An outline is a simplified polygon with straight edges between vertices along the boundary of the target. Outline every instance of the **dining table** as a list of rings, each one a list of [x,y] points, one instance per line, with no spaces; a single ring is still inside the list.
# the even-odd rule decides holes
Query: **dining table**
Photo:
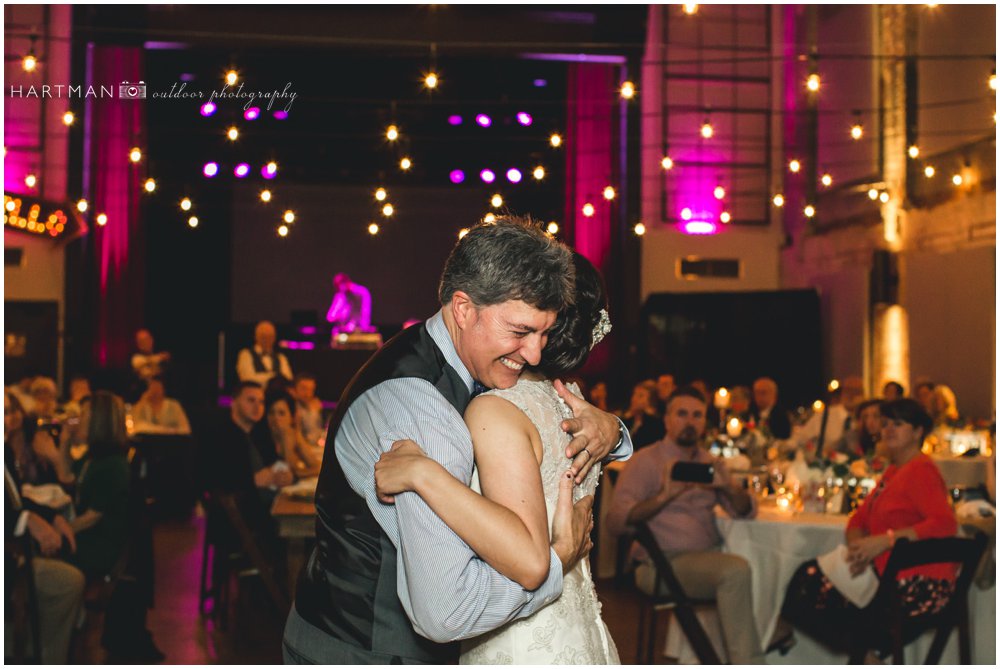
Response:
[[[271,509],[271,514],[276,524],[279,537],[285,540],[287,547],[287,575],[289,591],[294,594],[298,576],[305,563],[310,545],[315,538],[316,510],[314,498],[299,496],[282,491],[275,496]]]

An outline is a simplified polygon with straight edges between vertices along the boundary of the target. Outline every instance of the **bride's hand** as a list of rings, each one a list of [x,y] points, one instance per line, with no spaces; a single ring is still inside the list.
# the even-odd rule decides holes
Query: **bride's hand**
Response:
[[[620,437],[620,422],[613,415],[602,411],[570,392],[560,380],[554,380],[553,385],[559,395],[573,412],[574,418],[562,421],[561,428],[573,437],[566,450],[566,456],[573,460],[571,467],[574,472],[577,484],[581,482],[594,464],[603,460],[618,444]]]
[[[389,451],[383,453],[375,465],[376,492],[380,501],[387,503],[393,503],[395,494],[415,490],[422,465],[433,463],[424,453],[418,444],[409,439],[394,442]]]

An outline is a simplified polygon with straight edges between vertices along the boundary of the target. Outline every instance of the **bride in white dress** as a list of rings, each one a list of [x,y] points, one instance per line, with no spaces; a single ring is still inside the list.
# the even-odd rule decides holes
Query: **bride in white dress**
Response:
[[[561,487],[572,486],[571,462],[564,454],[571,437],[561,429],[562,421],[573,416],[549,379],[572,371],[582,365],[591,349],[610,329],[603,286],[597,270],[583,257],[576,253],[576,304],[562,313],[551,333],[539,369],[525,371],[513,388],[486,392],[471,401],[464,416],[473,440],[476,465],[471,490],[422,453],[416,443],[408,442],[383,455],[376,467],[377,488],[387,502],[390,495],[405,491],[416,491],[439,517],[497,571],[530,590],[539,587],[548,574],[550,561],[550,530]],[[556,601],[527,618],[509,623],[490,633],[463,642],[460,664],[620,664],[617,649],[603,621],[587,559],[579,559],[564,571],[562,594]],[[573,492],[573,503],[595,492],[601,468],[596,463]],[[483,497],[506,509],[487,523],[473,511],[480,487]],[[571,385],[570,390],[579,396],[579,390]]]

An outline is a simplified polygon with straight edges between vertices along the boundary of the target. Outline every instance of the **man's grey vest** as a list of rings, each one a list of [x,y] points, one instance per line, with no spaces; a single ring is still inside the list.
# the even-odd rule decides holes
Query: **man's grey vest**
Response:
[[[325,453],[316,494],[316,546],[299,581],[294,607],[303,619],[328,634],[363,651],[386,654],[411,661],[441,664],[456,662],[458,654],[458,644],[438,644],[421,637],[415,632],[398,599],[396,573],[396,550],[368,508],[365,499],[355,493],[349,484],[334,452],[336,441]],[[470,394],[464,382],[448,364],[422,323],[404,330],[384,345],[353,378],[341,398],[326,434],[335,436],[350,405],[366,391],[384,381],[397,378],[418,378],[429,382],[462,414],[470,400]]]

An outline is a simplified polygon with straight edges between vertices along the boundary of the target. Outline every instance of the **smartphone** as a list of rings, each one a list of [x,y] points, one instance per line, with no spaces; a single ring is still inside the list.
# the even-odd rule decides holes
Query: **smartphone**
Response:
[[[709,463],[683,462],[676,462],[672,470],[671,479],[680,482],[686,482],[708,484],[712,483],[714,479],[715,473],[714,465]]]

